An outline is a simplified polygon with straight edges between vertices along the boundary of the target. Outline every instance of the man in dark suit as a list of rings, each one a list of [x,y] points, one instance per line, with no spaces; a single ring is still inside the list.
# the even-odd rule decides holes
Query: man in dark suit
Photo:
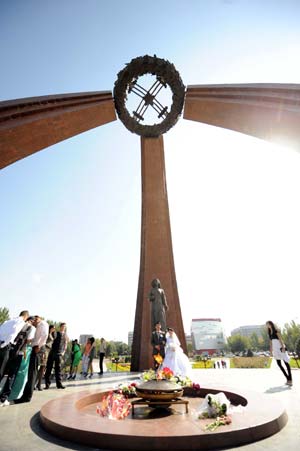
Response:
[[[165,349],[166,339],[165,332],[161,330],[161,324],[162,323],[158,322],[155,325],[155,329],[152,333],[151,338],[151,344],[153,348],[153,352],[152,353],[154,361],[154,368],[155,370],[159,367],[163,360],[165,356]]]
[[[66,351],[68,342],[68,338],[66,332],[66,323],[61,323],[59,331],[55,333],[54,338],[51,349],[48,356],[46,369],[45,376],[45,389],[49,389],[51,381],[51,376],[53,365],[55,366],[55,373],[56,385],[58,389],[65,389],[65,387],[62,383],[62,379],[61,368],[64,355]]]

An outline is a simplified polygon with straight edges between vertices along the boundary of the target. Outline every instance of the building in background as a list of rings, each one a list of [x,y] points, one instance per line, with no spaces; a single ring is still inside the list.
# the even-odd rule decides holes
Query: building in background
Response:
[[[248,325],[244,326],[241,326],[231,331],[231,336],[238,335],[239,335],[250,338],[253,333],[254,333],[259,337],[263,336],[262,335],[262,331],[263,331],[265,326],[263,325]]]
[[[220,318],[199,318],[197,319],[192,319],[191,330],[191,334],[194,352],[197,354],[205,354],[210,355],[221,352],[223,350],[226,343],[225,333],[224,332],[222,323]]]
[[[133,331],[129,331],[128,334],[128,346],[131,351],[131,348],[133,340]]]

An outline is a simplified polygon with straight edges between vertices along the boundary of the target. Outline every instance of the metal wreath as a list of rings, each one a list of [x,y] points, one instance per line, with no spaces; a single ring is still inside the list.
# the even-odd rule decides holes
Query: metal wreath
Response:
[[[185,91],[185,87],[178,72],[173,64],[166,60],[152,56],[147,55],[133,59],[118,73],[114,88],[114,98],[115,108],[119,118],[128,130],[141,136],[150,137],[156,137],[168,131],[177,121],[182,111],[184,102]],[[143,125],[130,115],[125,105],[127,98],[127,92],[130,92],[130,88],[139,77],[146,74],[150,74],[155,75],[160,78],[162,83],[167,84],[170,88],[172,92],[172,104],[170,112],[166,113],[164,110],[165,119],[158,124],[148,125]]]

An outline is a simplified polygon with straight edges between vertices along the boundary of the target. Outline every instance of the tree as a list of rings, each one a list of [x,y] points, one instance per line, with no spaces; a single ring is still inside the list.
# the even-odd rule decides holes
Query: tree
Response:
[[[259,337],[259,349],[262,351],[268,351],[270,348],[270,341],[267,329],[265,328],[263,328],[261,332],[261,337]]]
[[[230,347],[228,343],[228,340],[225,344],[224,342],[223,350],[224,348],[224,353],[226,353],[230,352]]]
[[[257,351],[259,348],[259,340],[258,335],[254,332],[253,332],[250,337],[249,340],[250,346],[252,350]]]
[[[193,355],[193,345],[190,343],[188,343],[187,346],[188,355],[191,356]]]
[[[108,341],[106,344],[106,355],[112,357],[114,357],[122,355],[128,355],[129,353],[129,348],[127,344],[123,342],[119,341]]]
[[[297,341],[300,336],[300,324],[297,324],[293,319],[290,323],[286,323],[283,328],[282,333],[283,340],[289,352],[290,351],[294,351],[296,346]]]
[[[106,356],[111,357],[116,354],[116,347],[113,341],[108,341],[106,344]]]
[[[116,352],[117,350],[118,355],[127,355],[128,353],[128,345],[125,343],[117,341],[116,343],[115,341],[116,348]]]
[[[299,369],[299,365],[298,361],[300,358],[300,337],[296,340],[294,352],[294,357],[296,361],[296,363]]]
[[[9,312],[8,308],[4,307],[0,307],[0,324],[1,324],[8,320],[9,318],[10,320]]]
[[[231,352],[236,353],[245,352],[246,349],[249,348],[249,342],[248,338],[240,335],[233,335],[235,336],[228,337],[228,344],[230,348]]]

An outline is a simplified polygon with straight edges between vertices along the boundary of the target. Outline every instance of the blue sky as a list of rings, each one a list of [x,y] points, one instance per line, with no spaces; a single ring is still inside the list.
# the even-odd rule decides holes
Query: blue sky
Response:
[[[141,203],[140,186],[140,140],[116,121],[60,143],[6,168],[0,173],[0,306],[7,306],[13,316],[24,308],[52,319],[67,321],[71,338],[83,333],[91,333],[111,339],[127,340],[127,333],[133,326],[138,281]],[[167,1],[163,2],[103,1],[30,1],[2,0],[0,6],[0,39],[1,51],[0,100],[60,93],[112,90],[118,71],[135,56],[155,54],[174,63],[186,85],[193,84],[273,82],[278,83],[300,83],[299,42],[300,3],[296,1]],[[191,318],[221,316],[227,333],[235,327],[246,324],[259,324],[271,319],[280,323],[298,318],[300,255],[299,227],[300,155],[292,149],[275,146],[247,136],[181,119],[176,126],[164,136],[167,178],[176,273],[185,329],[189,333]]]

